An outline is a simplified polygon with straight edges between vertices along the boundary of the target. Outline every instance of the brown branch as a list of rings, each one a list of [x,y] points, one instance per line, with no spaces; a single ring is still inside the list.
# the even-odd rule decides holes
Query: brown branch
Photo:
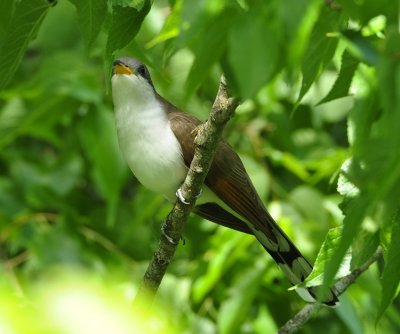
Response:
[[[8,268],[14,268],[24,263],[29,259],[30,255],[31,254],[27,251],[24,251],[19,254],[13,257],[14,258],[9,258],[4,261],[4,265]]]
[[[195,144],[195,153],[189,170],[185,180],[181,188],[182,196],[191,204],[184,204],[178,199],[163,225],[163,232],[161,235],[158,246],[149,264],[138,292],[135,299],[135,306],[140,308],[146,305],[151,305],[160,284],[173,257],[179,241],[186,221],[196,201],[196,195],[200,193],[203,184],[210,167],[219,141],[222,135],[222,131],[225,125],[232,116],[238,104],[237,100],[229,95],[225,79],[222,75],[218,92],[208,119],[205,123],[196,128],[194,144]],[[171,239],[167,239],[166,234]]]
[[[329,7],[333,10],[339,12],[342,10],[342,6],[339,4],[334,0],[325,0],[326,5]]]
[[[308,304],[301,309],[293,318],[288,321],[279,329],[278,334],[290,334],[299,331],[315,312],[319,310],[323,306],[317,302],[312,304]],[[374,255],[358,268],[353,271],[349,275],[345,276],[338,280],[333,289],[336,294],[339,295],[343,294],[350,285],[356,281],[359,276],[369,268],[369,266],[379,259],[382,255],[382,251],[379,246]]]

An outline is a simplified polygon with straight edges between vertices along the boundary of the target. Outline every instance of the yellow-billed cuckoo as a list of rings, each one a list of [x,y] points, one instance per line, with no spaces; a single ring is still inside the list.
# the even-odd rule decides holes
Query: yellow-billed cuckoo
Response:
[[[112,90],[118,137],[121,150],[130,168],[139,181],[147,188],[163,195],[171,202],[175,201],[177,191],[184,180],[194,154],[194,148],[192,132],[202,121],[180,110],[157,93],[152,82],[149,72],[145,65],[139,61],[128,57],[121,57],[113,63]],[[312,267],[269,214],[258,195],[239,157],[227,143],[222,140],[217,149],[214,160],[205,181],[202,194],[197,200],[194,212],[202,217],[219,224],[236,230],[254,235],[283,271],[288,280],[294,285],[300,284],[312,272]],[[315,302],[318,287],[299,288],[295,289],[303,299],[309,302]],[[322,303],[333,306],[339,301],[331,290]]]

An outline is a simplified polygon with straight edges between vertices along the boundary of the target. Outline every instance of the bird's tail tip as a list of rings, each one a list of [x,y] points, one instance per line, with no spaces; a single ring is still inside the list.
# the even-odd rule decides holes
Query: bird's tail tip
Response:
[[[314,286],[312,287],[296,287],[295,290],[301,298],[307,302],[312,303],[318,302],[330,307],[337,307],[339,304],[339,300],[337,296],[332,289],[329,289],[321,300],[318,299],[319,294],[320,294],[319,290],[321,289],[321,286]]]

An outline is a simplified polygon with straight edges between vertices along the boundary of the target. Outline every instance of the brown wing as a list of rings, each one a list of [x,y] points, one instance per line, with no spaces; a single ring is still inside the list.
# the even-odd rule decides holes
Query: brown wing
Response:
[[[290,241],[268,213],[262,203],[239,157],[227,142],[221,141],[219,145],[209,172],[206,178],[205,183],[219,198],[251,224],[249,227],[244,221],[243,224],[247,227],[236,228],[233,226],[231,228],[248,231],[250,227],[250,231],[258,237],[256,231],[259,231],[268,238],[268,243],[259,240],[269,251],[288,250]],[[201,122],[196,118],[186,113],[182,112],[170,105],[168,117],[171,127],[181,146],[186,165],[189,167],[194,154],[193,136],[192,132]],[[227,219],[221,218],[221,212],[226,211],[221,208],[218,212],[218,216],[214,218],[212,214],[208,213],[207,219],[220,223]],[[199,208],[199,214],[205,216],[205,208]],[[284,242],[281,248],[278,242]],[[300,255],[296,248],[296,255]]]
[[[189,114],[180,111],[172,105],[168,105],[167,111],[169,111],[168,116],[171,128],[181,145],[185,164],[189,167],[193,158],[194,152],[194,136],[192,132],[197,126],[201,124],[201,121]],[[253,234],[246,223],[234,216],[218,205],[214,203],[207,203],[195,207],[193,211],[197,214],[206,219],[221,225],[243,232]]]
[[[290,282],[294,285],[301,283],[312,272],[312,266],[302,255],[266,210],[253,185],[239,157],[227,143],[223,141],[219,145],[209,172],[206,178],[205,183],[221,200],[246,220],[244,221],[231,214],[216,204],[207,204],[196,207],[195,212],[209,220],[228,227],[244,232],[254,234],[258,240],[269,253],[281,268]],[[171,105],[169,109],[169,119],[171,127],[181,146],[186,165],[189,167],[194,155],[194,149],[192,132],[201,122],[191,115],[181,112]],[[317,287],[304,289],[301,292],[297,290],[302,297],[306,299],[304,293],[311,299],[315,298]],[[336,305],[337,299],[332,290],[324,302],[328,305]]]
[[[277,244],[277,240],[268,225],[264,223],[266,211],[250,180],[240,159],[236,153],[226,142],[222,141],[219,145],[213,162],[204,184],[208,186],[230,207],[246,219],[254,224],[257,229],[261,231]],[[181,146],[185,163],[189,167],[194,155],[194,147],[193,143],[194,139],[192,132],[197,126],[201,124],[200,120],[169,105],[169,112],[168,116],[171,127]],[[229,221],[233,216],[221,208],[213,211],[219,215],[210,214],[206,207],[198,207],[196,213],[214,222],[227,226]],[[250,233],[249,227],[242,221],[237,218],[234,225],[229,227]],[[238,219],[242,224],[238,226]]]
[[[193,158],[194,154],[194,137],[195,135],[191,133],[196,127],[202,123],[202,122],[193,116],[189,114],[178,111],[171,111],[168,113],[168,117],[171,128],[178,140],[181,146],[185,163],[189,167]]]
[[[233,149],[227,143],[222,141],[219,145],[213,162],[205,182],[214,192],[217,196],[221,198],[225,203],[249,222],[251,222],[254,228],[261,231],[272,241],[278,242],[269,224],[266,224],[266,220],[270,220],[274,223],[272,219],[267,212],[252,183],[239,157]]]

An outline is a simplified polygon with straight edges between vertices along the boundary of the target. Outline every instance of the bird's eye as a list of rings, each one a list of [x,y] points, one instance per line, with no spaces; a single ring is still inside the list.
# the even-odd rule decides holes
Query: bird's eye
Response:
[[[144,65],[140,65],[137,70],[137,71],[142,77],[146,77],[146,69]]]

